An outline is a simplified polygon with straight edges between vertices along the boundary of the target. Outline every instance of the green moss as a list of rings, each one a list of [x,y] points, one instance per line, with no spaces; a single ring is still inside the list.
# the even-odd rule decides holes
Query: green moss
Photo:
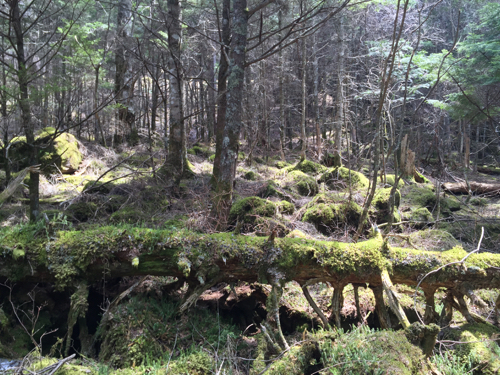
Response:
[[[294,166],[287,168],[290,171],[294,171],[294,170],[303,172],[303,173],[315,175],[316,174],[325,172],[328,168],[320,164],[313,162],[309,160],[305,159],[306,160],[301,161]]]
[[[415,232],[410,235],[411,242],[418,248],[423,249],[430,251],[443,251],[448,250],[460,245],[460,242],[452,236],[449,232],[443,230],[431,229]]]
[[[243,178],[250,181],[255,181],[257,179],[258,175],[253,171],[246,171],[248,172],[244,173]]]
[[[334,204],[328,203],[320,203],[312,205],[305,212],[302,221],[314,224],[319,231],[327,235],[331,230],[341,224],[357,225],[361,216],[362,211],[361,207],[354,202],[348,202]]]
[[[321,177],[318,182],[326,184],[330,189],[335,190],[343,189],[349,187],[349,181],[350,179],[353,188],[358,189],[366,189],[369,185],[369,180],[362,174],[344,167],[339,167],[337,168],[333,168],[324,173]]]
[[[93,202],[77,202],[68,207],[66,211],[70,217],[80,222],[84,222],[94,218],[95,214],[98,209],[98,205]]]
[[[243,222],[249,224],[254,223],[256,218],[260,216],[269,217],[273,217],[276,211],[276,206],[274,203],[258,197],[252,196],[240,200],[234,203],[230,211],[229,218],[229,222],[234,223],[237,221]]]
[[[402,331],[374,331],[369,328],[355,328],[352,332],[344,334],[341,330],[334,340],[322,340],[320,347],[322,354],[323,367],[335,369],[335,374],[376,374],[409,375],[423,373],[423,353],[419,348],[409,343]]]
[[[377,223],[384,223],[389,221],[390,217],[390,212],[389,201],[391,190],[393,188],[384,188],[382,189],[378,189],[372,201],[372,205],[374,208]],[[393,222],[400,221],[401,218],[399,213],[396,208],[399,207],[401,196],[400,191],[396,189],[394,197],[394,203]]]
[[[275,163],[275,167],[279,169],[282,169],[287,167],[291,165],[285,161],[278,161]]]
[[[208,157],[209,162],[210,160],[212,163],[215,159],[215,154],[211,155]]]
[[[214,358],[207,353],[202,350],[182,355],[174,361],[169,368],[168,373],[174,375],[183,375],[187,374],[198,375],[209,375],[214,373],[215,366],[216,364]]]
[[[474,363],[474,365],[480,367],[480,374],[498,374],[500,370],[500,350],[495,340],[498,336],[500,332],[497,328],[490,324],[477,323],[473,324],[466,324],[462,326],[456,331],[451,331],[452,339],[462,342],[469,342],[466,344],[461,344],[456,347],[457,355],[464,356],[468,356]]]
[[[50,142],[55,130],[54,128],[44,128],[36,137],[36,143],[40,145],[38,158],[41,164],[41,168],[44,173],[72,173],[77,170],[83,158],[78,146],[78,142],[74,136],[68,133],[63,133],[58,136],[51,142]],[[17,137],[11,140],[11,147],[9,152],[9,156],[12,162],[16,164],[19,169],[26,168],[29,164],[28,156],[31,148],[26,144],[26,137],[21,137]],[[2,161],[0,155],[0,163]]]
[[[115,223],[135,223],[140,222],[145,219],[143,212],[136,209],[132,207],[123,207],[123,208],[113,213],[109,218],[110,222]]]
[[[318,185],[315,179],[302,172],[298,170],[294,170],[287,175],[286,185],[290,190],[295,191],[299,194],[303,196],[313,196],[317,194],[319,189]]]
[[[482,207],[487,205],[488,204],[488,200],[486,198],[478,197],[475,197],[471,198],[469,203],[472,205]]]
[[[291,202],[285,201],[284,200],[279,202],[278,201],[277,206],[279,211],[284,214],[289,214],[289,215],[293,214],[295,210],[295,206]]]
[[[394,186],[395,182],[395,175],[393,174],[387,174],[386,177],[386,181],[388,185]],[[405,185],[405,183],[401,178],[398,183],[398,189],[400,189],[404,187]]]
[[[423,226],[427,224],[428,223],[433,221],[433,217],[430,211],[426,207],[422,207],[411,211],[409,218],[413,221],[422,223],[421,226]]]
[[[167,298],[157,298],[140,295],[136,295],[119,305],[114,307],[111,312],[113,318],[106,321],[100,326],[99,337],[103,339],[98,359],[114,367],[122,367],[139,366],[153,360],[161,360],[170,361],[169,374],[211,374],[215,369],[210,355],[203,350],[197,348],[200,343],[209,347],[213,345],[223,348],[229,339],[236,339],[235,328],[220,317],[208,311],[198,309],[189,311],[182,317],[178,317],[178,305]],[[159,288],[162,284],[162,280],[158,280]]]
[[[293,346],[288,353],[281,358],[273,362],[271,366],[267,369],[266,373],[272,375],[281,375],[285,374],[292,375],[297,375],[306,373],[309,368],[313,366],[317,366],[321,369],[320,363],[321,355],[318,344],[317,342],[306,342],[301,345]],[[261,362],[264,358],[262,355],[261,358],[257,358],[257,363],[254,364],[254,369],[256,373],[262,371],[266,366],[266,364]]]
[[[430,186],[424,186],[410,185],[405,192],[404,196],[404,200],[405,204],[411,207],[424,207],[433,210],[436,202],[436,194]]]
[[[302,219],[302,221],[307,222],[314,224],[319,231],[320,229],[324,230],[334,224],[335,219],[337,216],[336,207],[333,205],[329,205],[324,203],[320,203],[313,206],[306,210]]]
[[[188,154],[193,155],[205,157],[209,157],[213,153],[210,148],[210,147],[198,144],[195,144],[192,148],[188,149],[187,152]]]
[[[313,240],[313,237],[312,237],[301,231],[297,229],[295,229],[287,234],[286,237],[289,238],[300,238],[304,239]]]
[[[283,199],[285,199],[285,194],[283,194],[280,190],[278,185],[275,181],[271,180],[268,180],[265,189],[264,188],[261,194],[261,198],[274,197],[272,196],[277,197]]]

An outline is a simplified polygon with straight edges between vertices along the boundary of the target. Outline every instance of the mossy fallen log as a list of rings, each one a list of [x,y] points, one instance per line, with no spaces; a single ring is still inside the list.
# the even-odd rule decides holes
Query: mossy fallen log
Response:
[[[500,184],[486,183],[481,183],[472,181],[468,183],[464,182],[452,183],[446,183],[442,184],[443,189],[448,192],[455,194],[471,194],[469,193],[479,194],[500,195]]]
[[[186,301],[191,301],[205,287],[217,282],[233,283],[237,281],[268,283],[275,285],[294,280],[301,285],[307,285],[311,280],[329,282],[334,286],[357,285],[368,285],[373,289],[382,289],[384,283],[390,285],[382,279],[389,277],[392,284],[417,285],[424,275],[440,267],[446,266],[425,278],[420,285],[423,290],[432,291],[440,287],[455,291],[500,288],[500,254],[474,253],[461,263],[467,252],[460,247],[441,252],[432,252],[390,247],[380,237],[355,244],[310,240],[298,238],[277,238],[272,242],[262,237],[251,237],[228,234],[201,234],[180,230],[158,230],[139,228],[104,227],[82,231],[62,231],[50,233],[43,227],[28,226],[0,231],[0,281],[11,280],[15,282],[52,282],[60,289],[71,288],[79,281],[93,282],[103,279],[140,275],[171,276],[187,282],[193,294],[186,297]],[[425,316],[436,316],[435,312],[428,311]],[[453,262],[457,264],[444,266]]]

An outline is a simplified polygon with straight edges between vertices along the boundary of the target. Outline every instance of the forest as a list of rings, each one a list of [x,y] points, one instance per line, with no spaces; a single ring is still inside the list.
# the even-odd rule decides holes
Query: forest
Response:
[[[427,374],[499,374],[500,361],[500,1],[473,0],[1,0],[0,13],[0,374],[170,374],[174,375]]]

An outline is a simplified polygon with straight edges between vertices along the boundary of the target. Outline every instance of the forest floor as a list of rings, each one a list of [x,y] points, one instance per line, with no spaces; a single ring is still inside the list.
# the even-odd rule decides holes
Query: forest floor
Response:
[[[102,281],[90,288],[87,313],[72,334],[73,343],[69,352],[81,354],[77,362],[61,367],[60,373],[185,374],[300,374],[429,373],[440,374],[493,373],[500,368],[500,350],[495,340],[500,331],[495,328],[495,302],[499,290],[481,290],[476,293],[488,305],[480,307],[471,303],[470,310],[485,318],[485,324],[469,325],[456,310],[450,328],[441,335],[433,355],[426,361],[419,350],[407,341],[402,331],[381,331],[375,308],[375,298],[369,288],[359,288],[359,311],[351,283],[343,290],[342,329],[329,331],[321,328],[321,322],[296,282],[286,283],[279,301],[281,326],[292,348],[279,353],[269,348],[259,322],[265,319],[271,286],[256,283],[218,284],[203,293],[194,308],[180,315],[177,310],[186,288],[170,290],[171,277],[144,277]],[[198,144],[191,148],[188,156],[196,177],[181,182],[180,187],[158,177],[157,173],[162,161],[161,151],[151,151],[146,146],[122,147],[113,150],[89,143],[79,145],[85,159],[73,175],[55,174],[41,177],[41,206],[44,217],[60,229],[84,230],[106,225],[163,229],[185,229],[199,233],[214,233],[215,224],[210,218],[210,182],[214,147]],[[351,162],[359,167],[334,169],[309,161],[301,164],[295,152],[288,152],[286,162],[276,157],[256,157],[249,163],[243,149],[239,156],[231,229],[239,235],[269,237],[273,231],[280,237],[301,238],[351,243],[369,185],[369,169],[361,163]],[[447,171],[442,179],[434,178],[433,163],[419,171],[428,179],[425,183],[401,181],[393,228],[388,236],[390,245],[427,251],[444,251],[460,245],[468,251],[475,249],[484,229],[481,251],[500,253],[500,197],[445,194],[440,187],[442,182],[466,180],[499,184],[499,176],[458,169]],[[16,343],[3,352],[0,338],[0,357],[20,357],[33,347],[31,338],[44,341],[43,354],[63,358],[70,293],[55,291],[51,285],[32,283],[15,287],[6,281],[0,287],[0,336],[8,331]],[[26,189],[22,188],[2,208],[0,216],[1,231],[28,225]],[[395,179],[388,169],[379,183],[364,238],[370,237],[370,227],[383,227],[387,220],[388,191]],[[412,323],[425,309],[425,297],[410,286],[396,285],[401,303]],[[330,315],[334,287],[321,281],[309,287],[310,293],[326,316]],[[32,369],[40,369],[57,361],[30,355]],[[133,286],[130,295],[111,308],[109,303]],[[101,318],[110,309],[115,319],[104,324]],[[435,293],[438,301],[446,295],[443,288]],[[438,303],[436,309],[439,314],[445,305]],[[19,322],[29,327],[27,335]],[[60,332],[48,334],[54,328]]]

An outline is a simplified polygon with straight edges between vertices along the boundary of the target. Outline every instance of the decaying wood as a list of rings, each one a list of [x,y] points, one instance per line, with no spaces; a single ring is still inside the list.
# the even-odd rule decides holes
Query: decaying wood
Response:
[[[496,195],[500,195],[500,184],[482,183],[478,182],[470,181],[468,187],[466,182],[448,183],[443,183],[442,186],[443,190],[455,194],[481,194]]]
[[[17,177],[9,183],[7,187],[0,194],[0,206],[8,199],[13,195],[22,184],[28,173],[40,173],[39,166],[30,166],[21,171]]]
[[[388,272],[385,268],[381,273],[381,277],[383,289],[386,294],[389,305],[391,309],[395,314],[402,325],[406,330],[410,325],[409,321],[404,311],[399,302],[399,298]]]
[[[344,283],[338,283],[334,284],[334,291],[333,293],[331,307],[332,305],[332,314],[336,325],[339,329],[341,326],[341,311],[343,307],[344,301],[343,292],[345,285]]]
[[[317,305],[314,300],[311,296],[308,290],[307,285],[304,285],[301,287],[302,289],[305,297],[308,302],[316,313],[320,318],[322,322],[324,328],[326,329],[330,327],[328,321],[326,317],[322,311]]]
[[[183,308],[191,307],[203,290],[217,282],[233,283],[239,281],[269,283],[278,286],[287,281],[295,281],[304,286],[310,281],[331,283],[334,287],[333,310],[332,320],[339,324],[342,305],[342,290],[347,284],[368,285],[373,289],[377,303],[377,311],[382,320],[382,326],[390,326],[383,296],[383,271],[390,269],[390,283],[421,287],[427,295],[426,323],[434,317],[433,291],[440,287],[470,295],[472,290],[500,288],[500,254],[480,253],[454,249],[448,252],[430,252],[388,247],[380,238],[354,244],[287,238],[276,238],[271,247],[265,238],[251,238],[227,234],[208,235],[185,232],[135,228],[126,230],[110,227],[83,231],[57,232],[48,239],[44,233],[35,241],[20,245],[17,238],[5,237],[0,246],[0,281],[55,283],[60,288],[69,287],[82,280],[90,284],[102,279],[104,273],[107,280],[127,276],[171,276],[187,282],[193,292],[188,295]],[[24,257],[14,257],[14,250],[23,245]],[[127,253],[139,257],[139,264],[133,265]],[[392,288],[386,281],[386,292]]]

